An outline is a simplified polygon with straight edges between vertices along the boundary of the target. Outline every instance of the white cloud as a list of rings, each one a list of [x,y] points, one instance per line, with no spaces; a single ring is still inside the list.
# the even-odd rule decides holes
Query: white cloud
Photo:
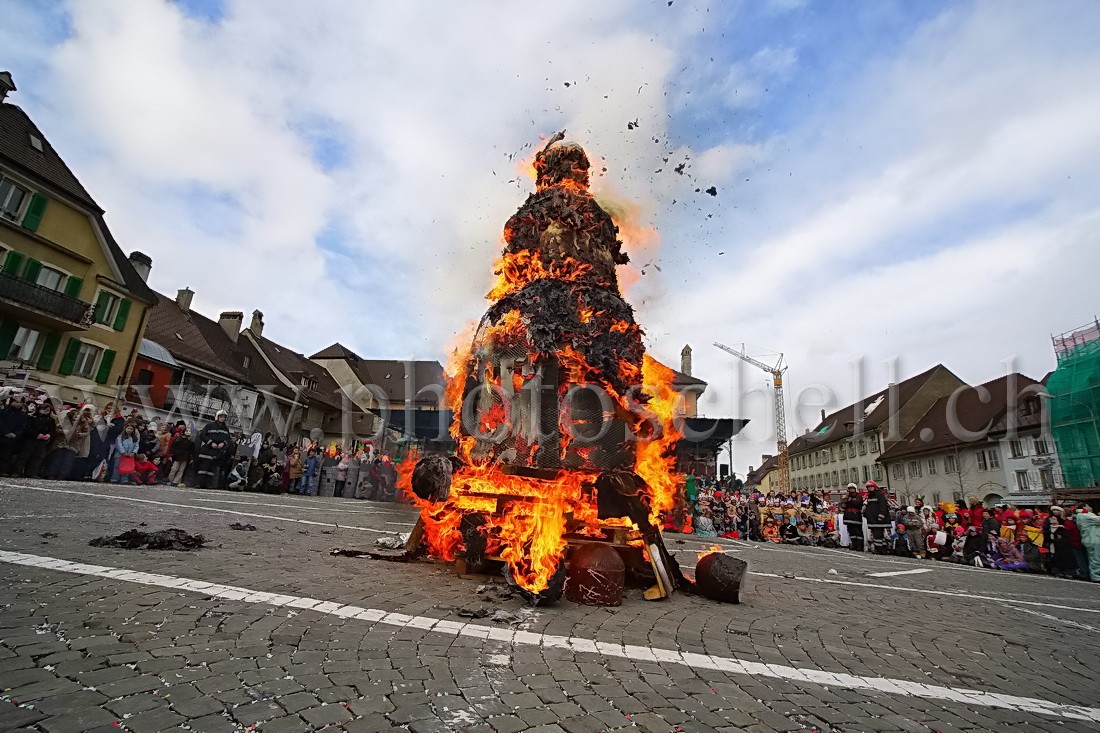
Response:
[[[727,6],[567,1],[545,10],[521,3],[435,3],[430,14],[408,3],[229,2],[219,24],[189,20],[165,0],[90,0],[72,4],[72,37],[57,48],[34,30],[35,18],[13,15],[26,32],[0,32],[0,40],[21,57],[48,64],[42,90],[19,90],[33,115],[104,208],[118,240],[154,256],[153,285],[167,292],[190,285],[202,310],[265,310],[270,335],[305,352],[339,339],[368,355],[438,357],[465,321],[480,316],[503,224],[532,189],[518,167],[542,135],[565,127],[608,171],[595,187],[601,197],[632,200],[640,220],[660,229],[661,250],[639,250],[636,264],[656,263],[630,292],[657,356],[674,365],[685,341],[695,346],[696,373],[711,381],[711,414],[731,413],[731,393],[766,382],[751,370],[737,376],[710,343],[748,341],[788,353],[792,390],[819,381],[850,400],[849,360],[861,355],[869,366],[868,389],[887,381],[883,360],[899,354],[904,377],[940,360],[969,380],[994,378],[1002,356],[1020,353],[1020,367],[1039,377],[1052,363],[1045,335],[1092,316],[1090,274],[1097,269],[1095,193],[1100,187],[1100,103],[1088,93],[1100,71],[1093,6],[986,3],[950,8],[839,85],[816,89],[811,100],[787,99],[776,81],[814,73],[791,38],[762,38],[724,65],[697,58],[705,30]],[[336,131],[345,160],[327,169],[314,159],[302,131]],[[769,451],[767,437],[758,432],[738,453],[739,470]],[[715,113],[712,128],[697,130],[682,115],[689,97],[693,108]],[[776,94],[786,107],[780,133],[766,125]],[[757,426],[767,421],[762,399],[744,407]],[[321,246],[333,229],[346,234],[337,252]],[[804,3],[782,0],[772,10],[793,11]],[[688,176],[669,168],[689,160]],[[694,189],[718,186],[715,199]]]

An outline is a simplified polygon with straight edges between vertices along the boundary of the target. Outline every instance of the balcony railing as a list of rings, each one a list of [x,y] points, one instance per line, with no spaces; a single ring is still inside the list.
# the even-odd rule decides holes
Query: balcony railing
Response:
[[[86,327],[91,324],[94,308],[91,304],[8,273],[0,272],[0,298],[19,305],[51,316],[75,325]]]

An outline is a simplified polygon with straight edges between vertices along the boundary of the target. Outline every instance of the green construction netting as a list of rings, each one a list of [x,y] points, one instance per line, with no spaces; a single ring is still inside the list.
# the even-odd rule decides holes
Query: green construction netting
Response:
[[[1092,487],[1100,485],[1100,360],[1100,338],[1066,348],[1058,353],[1058,367],[1049,377],[1045,390],[1054,397],[1047,401],[1052,432],[1067,487]]]

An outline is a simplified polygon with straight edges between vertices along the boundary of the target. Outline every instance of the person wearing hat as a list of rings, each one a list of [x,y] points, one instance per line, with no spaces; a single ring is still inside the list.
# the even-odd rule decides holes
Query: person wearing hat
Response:
[[[222,481],[221,468],[222,460],[231,442],[231,436],[226,424],[228,413],[224,410],[219,410],[216,414],[215,419],[206,425],[200,433],[197,443],[196,468],[196,478],[199,488],[220,488]]]
[[[848,494],[842,505],[843,515],[843,523],[848,535],[851,549],[861,553],[864,549],[863,517],[862,513],[864,501],[855,483],[848,483]]]
[[[885,554],[887,550],[887,541],[885,533],[891,526],[890,508],[888,500],[885,494],[878,486],[876,482],[868,480],[866,484],[867,496],[863,510],[863,516],[866,520],[872,537],[872,551],[876,554]]]
[[[915,506],[907,506],[902,521],[906,527],[906,531],[909,537],[910,543],[914,556],[924,557],[924,545],[922,535],[923,524]]]

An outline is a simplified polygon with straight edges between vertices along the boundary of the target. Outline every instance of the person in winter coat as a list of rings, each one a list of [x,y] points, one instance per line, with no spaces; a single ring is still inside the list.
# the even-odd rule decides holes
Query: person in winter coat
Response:
[[[991,559],[993,567],[997,569],[1004,570],[1022,571],[1028,569],[1028,564],[1022,552],[1006,538],[1002,537],[996,540],[996,551]]]
[[[889,542],[890,549],[892,554],[903,557],[914,557],[914,549],[911,543],[911,538],[908,532],[908,527],[903,523],[899,523],[890,537]]]
[[[290,450],[287,460],[288,491],[293,494],[302,494],[302,479],[304,472],[300,450],[297,446]]]
[[[189,436],[186,427],[177,427],[176,432],[169,449],[169,453],[173,462],[169,475],[169,484],[182,486],[186,470],[194,454],[195,446],[193,441]]]
[[[24,398],[22,393],[10,396],[5,406],[0,411],[0,475],[9,476],[15,469],[16,458],[29,422]]]
[[[905,525],[906,531],[909,536],[910,545],[914,556],[924,557],[923,521],[915,506],[908,506],[905,512],[901,523]]]
[[[207,424],[200,433],[197,443],[196,470],[196,477],[199,488],[213,489],[221,486],[221,465],[224,454],[229,448],[231,441],[231,436],[226,425],[228,414],[225,410],[221,410],[216,413],[215,420]]]
[[[862,552],[864,548],[863,519],[863,499],[859,493],[855,483],[848,483],[848,494],[842,505],[842,515],[844,524],[850,539],[850,548],[855,551]]]
[[[311,448],[308,452],[303,468],[301,484],[301,493],[305,495],[312,495],[315,482],[320,470],[321,461],[318,452],[315,448]]]
[[[335,481],[334,496],[342,498],[346,482],[347,475],[350,463],[350,456],[342,453],[339,457],[335,473]]]
[[[135,432],[135,428],[131,425],[127,425],[116,440],[113,448],[109,474],[110,483],[121,483],[124,477],[126,483],[132,483],[134,474],[120,474],[119,469],[120,460],[124,457],[134,458],[136,463],[136,456],[139,451],[139,444]]]
[[[888,499],[885,494],[874,481],[868,481],[866,485],[867,495],[863,510],[863,515],[867,522],[868,527],[872,536],[872,551],[876,554],[885,554],[887,550],[886,530],[891,527],[891,512]]]
[[[50,442],[59,429],[53,414],[53,408],[49,401],[34,403],[34,414],[28,419],[28,428],[24,436],[16,466],[16,475],[31,478],[38,476]]]
[[[1054,574],[1064,577],[1074,578],[1079,577],[1077,560],[1068,530],[1063,524],[1060,516],[1054,515],[1049,518],[1047,546],[1051,554],[1051,563]]]
[[[1078,513],[1075,520],[1080,531],[1082,543],[1087,554],[1089,575],[1088,579],[1094,582],[1100,582],[1100,516],[1095,515],[1089,505],[1083,505],[1078,508]]]
[[[44,476],[49,479],[69,479],[78,452],[83,448],[91,428],[92,422],[79,408],[73,407],[65,412],[60,421],[49,451]]]

